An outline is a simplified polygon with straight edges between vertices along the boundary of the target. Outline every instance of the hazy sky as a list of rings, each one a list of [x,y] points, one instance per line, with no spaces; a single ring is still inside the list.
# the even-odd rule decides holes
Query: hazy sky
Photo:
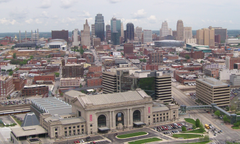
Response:
[[[97,13],[102,13],[106,24],[110,24],[110,19],[114,16],[119,19],[121,19],[125,26],[129,22],[134,23],[135,27],[139,26],[144,29],[159,30],[163,21],[168,21],[169,27],[175,30],[177,21],[178,19],[182,19],[184,23],[184,26],[191,26],[193,30],[194,30],[210,26],[217,27],[223,27],[229,29],[240,29],[240,21],[239,14],[240,0],[0,0],[0,32],[18,32],[20,29],[22,32],[26,30],[29,32],[38,28],[40,32],[49,32],[52,30],[59,30],[63,29],[71,31],[76,28],[82,31],[84,20],[88,18],[89,24],[93,24]]]

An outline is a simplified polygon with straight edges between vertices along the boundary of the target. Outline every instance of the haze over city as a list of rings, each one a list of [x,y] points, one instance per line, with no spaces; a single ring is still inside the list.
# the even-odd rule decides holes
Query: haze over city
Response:
[[[48,32],[52,30],[63,29],[72,30],[76,28],[81,28],[85,21],[85,19],[88,19],[89,24],[93,24],[95,15],[100,12],[104,16],[105,24],[110,24],[111,17],[115,17],[122,20],[125,27],[128,22],[132,22],[136,26],[144,27],[143,29],[159,30],[163,21],[167,21],[170,28],[174,30],[176,29],[176,24],[179,19],[183,20],[185,26],[191,26],[193,30],[196,30],[204,27],[213,26],[224,27],[228,29],[239,29],[240,20],[236,18],[237,9],[240,7],[240,1],[234,0],[197,0],[193,1],[189,0],[151,0],[147,2],[146,1],[130,0],[90,0],[86,1],[72,0],[27,0],[0,0],[0,6],[1,10],[0,17],[0,32],[15,32],[34,29],[38,29],[42,32]]]

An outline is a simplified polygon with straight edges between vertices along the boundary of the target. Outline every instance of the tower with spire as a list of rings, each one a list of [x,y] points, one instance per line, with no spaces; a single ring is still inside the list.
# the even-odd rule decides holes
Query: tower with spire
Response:
[[[81,45],[83,46],[84,45],[88,47],[92,46],[91,45],[90,36],[90,27],[88,23],[87,18],[86,21],[84,25],[83,26],[83,30],[81,32]]]

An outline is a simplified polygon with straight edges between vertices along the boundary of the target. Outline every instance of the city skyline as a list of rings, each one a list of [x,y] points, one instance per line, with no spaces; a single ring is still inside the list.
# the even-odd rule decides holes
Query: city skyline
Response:
[[[88,1],[66,0],[56,1],[58,0],[38,0],[34,1],[26,0],[19,1],[15,0],[0,0],[0,6],[1,10],[0,19],[0,32],[5,32],[29,31],[32,29],[38,29],[43,32],[47,32],[53,30],[61,30],[59,29],[73,30],[76,28],[81,29],[83,24],[85,23],[85,19],[88,19],[89,25],[94,24],[95,16],[100,12],[104,17],[105,25],[110,23],[111,18],[115,17],[123,22],[125,30],[127,22],[132,22],[136,26],[142,27],[143,29],[158,30],[161,28],[161,24],[166,20],[170,29],[176,30],[176,25],[178,20],[182,20],[185,27],[191,27],[195,30],[210,26],[217,27],[223,27],[229,29],[240,29],[240,20],[235,19],[234,10],[238,8],[240,4],[240,2],[232,0],[227,1],[223,0],[218,1],[214,0],[210,1],[204,0],[200,1],[200,0],[193,1],[185,0],[180,1],[174,0],[165,1],[153,0],[150,2],[131,0],[133,1],[121,0],[105,0],[101,1],[93,0]]]

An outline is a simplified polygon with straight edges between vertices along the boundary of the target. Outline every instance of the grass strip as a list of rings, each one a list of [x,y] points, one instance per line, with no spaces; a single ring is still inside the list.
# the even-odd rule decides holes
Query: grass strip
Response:
[[[117,138],[128,138],[138,136],[145,135],[148,133],[144,132],[135,132],[137,133],[132,133],[120,135],[117,136]]]
[[[152,142],[159,141],[163,140],[162,139],[156,138],[147,138],[149,139],[144,139],[131,142],[128,142],[128,144],[140,144]]]

